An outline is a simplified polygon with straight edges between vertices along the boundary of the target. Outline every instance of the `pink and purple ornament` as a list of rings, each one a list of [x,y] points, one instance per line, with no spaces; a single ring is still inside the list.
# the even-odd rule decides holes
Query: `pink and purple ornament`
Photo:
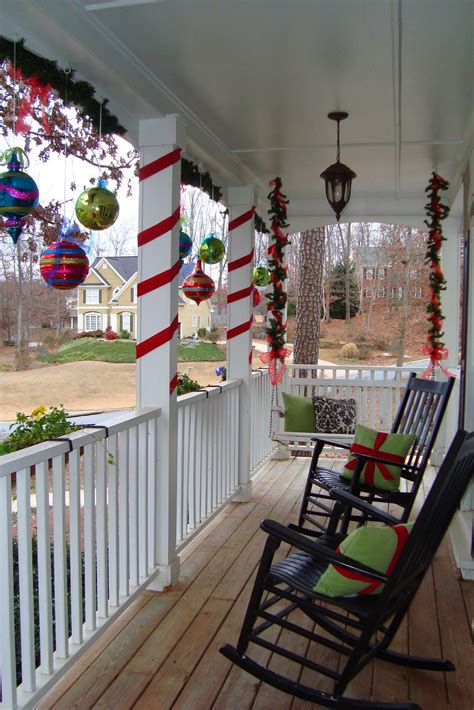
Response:
[[[0,174],[0,216],[5,217],[4,227],[16,244],[25,224],[25,218],[31,213],[38,203],[39,197],[39,191],[36,183],[28,174],[21,170],[27,157],[21,148],[13,148],[4,154],[8,170]]]
[[[87,256],[83,250],[78,244],[65,240],[52,243],[43,250],[40,259],[40,272],[47,285],[60,290],[66,290],[73,289],[80,285],[85,279],[89,270],[89,264]]]

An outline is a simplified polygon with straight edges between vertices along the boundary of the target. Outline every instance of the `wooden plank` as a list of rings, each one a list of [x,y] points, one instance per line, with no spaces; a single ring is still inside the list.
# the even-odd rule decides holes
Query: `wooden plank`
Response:
[[[138,651],[152,631],[175,603],[179,595],[179,591],[162,594],[154,594],[140,613],[128,624],[118,634],[72,686],[68,689],[53,707],[65,710],[74,707],[92,707],[111,684],[121,670]]]
[[[409,625],[409,652],[413,655],[441,658],[443,654],[441,646],[437,616],[436,603],[432,571],[429,569],[412,603],[408,613]],[[424,671],[409,668],[410,699],[424,707],[431,707],[437,698],[439,705],[447,704],[446,683],[443,673]]]
[[[157,708],[158,703],[161,710],[171,707],[177,696],[196,666],[230,609],[233,602],[224,600],[210,599],[194,621],[189,633],[168,657],[166,661],[154,677],[133,707],[142,710],[146,708],[153,710]],[[113,692],[109,689],[102,697],[95,707],[107,709],[113,707],[117,707]],[[136,699],[136,688],[130,687],[127,677],[126,689],[131,692],[127,697],[120,695],[121,703],[132,706]]]
[[[74,684],[81,675],[96,659],[104,649],[108,647],[115,637],[119,635],[121,631],[140,611],[150,600],[155,594],[151,592],[142,592],[144,593],[136,598],[130,605],[117,619],[97,640],[92,647],[80,657],[74,664],[59,680],[55,685],[39,702],[36,707],[39,710],[46,710],[53,707],[70,687]]]
[[[456,673],[446,673],[446,678],[449,704],[451,708],[474,708],[474,689],[472,680],[474,676],[474,658],[470,630],[470,624],[463,601],[458,579],[458,571],[454,562],[447,537],[445,539],[433,561],[433,571],[438,615],[440,626],[443,656],[450,659],[456,667]]]

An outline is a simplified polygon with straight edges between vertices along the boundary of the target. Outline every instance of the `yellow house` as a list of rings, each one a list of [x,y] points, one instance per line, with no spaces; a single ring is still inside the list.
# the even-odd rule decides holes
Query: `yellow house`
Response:
[[[104,330],[108,327],[117,332],[124,330],[129,331],[134,339],[137,335],[137,281],[138,277],[136,256],[103,256],[95,259],[85,280],[78,290],[77,322],[78,332],[87,332],[97,330]],[[210,300],[203,301],[199,306],[185,297],[179,288],[178,314],[180,337],[191,337],[201,328],[210,328],[210,316],[212,308]],[[194,264],[184,264],[179,274],[179,284],[183,281],[193,269]]]

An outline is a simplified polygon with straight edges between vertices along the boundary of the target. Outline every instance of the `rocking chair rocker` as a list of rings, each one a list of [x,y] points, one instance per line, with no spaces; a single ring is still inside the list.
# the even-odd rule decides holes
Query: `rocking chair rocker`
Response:
[[[350,521],[356,521],[361,525],[366,519],[366,512],[353,515],[348,503],[352,496],[360,496],[370,503],[390,503],[401,507],[400,522],[407,520],[411,510],[439,430],[454,382],[453,376],[442,382],[417,378],[415,373],[411,373],[390,433],[415,435],[414,442],[401,469],[401,480],[405,479],[407,491],[387,491],[358,483],[361,473],[367,461],[384,462],[375,456],[357,454],[357,462],[351,481],[342,478],[337,471],[321,467],[318,462],[325,444],[349,450],[350,445],[317,438],[313,453],[299,516],[297,528],[304,528],[304,533],[317,537],[326,534],[334,535],[340,523],[340,534],[346,534]],[[350,493],[344,502],[340,498],[335,501],[331,492],[333,488]]]
[[[417,710],[420,706],[411,702],[401,703],[373,702],[345,697],[344,693],[351,680],[374,658],[418,669],[445,671],[456,670],[449,660],[416,657],[393,651],[389,647],[414,597],[474,472],[474,433],[459,431],[456,435],[397,562],[389,575],[382,574],[336,551],[329,546],[271,520],[264,520],[261,526],[268,536],[237,646],[225,645],[220,650],[224,656],[259,679],[289,694],[324,707],[390,710]],[[365,575],[386,585],[380,595],[329,597],[315,592],[314,587],[330,562],[357,575]],[[325,692],[285,677],[256,662],[247,652],[250,643],[263,647],[305,668],[334,680],[333,692]],[[317,662],[284,646],[289,633],[281,633],[275,642],[262,634],[273,625],[341,654],[342,659],[339,671],[324,665],[325,653]],[[273,564],[273,557],[282,541],[297,549],[282,560]],[[314,631],[297,618],[302,612],[315,624]],[[399,521],[380,511],[381,519],[394,523]],[[377,519],[380,512],[374,508],[373,515]],[[317,627],[325,632],[322,636]]]

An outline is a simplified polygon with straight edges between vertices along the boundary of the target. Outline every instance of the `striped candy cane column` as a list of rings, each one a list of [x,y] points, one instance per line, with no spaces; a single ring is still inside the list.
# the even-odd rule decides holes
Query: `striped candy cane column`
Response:
[[[230,216],[229,221],[229,239],[228,286],[227,377],[232,378],[242,378],[243,384],[241,390],[239,432],[239,481],[240,491],[236,500],[245,501],[250,500],[252,491],[250,477],[250,418],[249,414],[251,403],[251,352],[252,348],[251,327],[253,319],[252,290],[252,275],[254,259],[254,243],[255,239],[254,216],[256,195],[254,186],[229,188],[228,195]]]
[[[179,117],[170,115],[163,118],[140,121],[140,167],[139,174],[140,194],[138,278],[137,396],[137,408],[160,407],[157,450],[161,453],[157,468],[156,494],[157,498],[156,547],[156,562],[161,570],[153,588],[161,589],[178,579],[179,563],[176,553],[177,406],[176,397],[177,373],[178,289],[179,253],[180,156],[185,144],[185,128]]]

